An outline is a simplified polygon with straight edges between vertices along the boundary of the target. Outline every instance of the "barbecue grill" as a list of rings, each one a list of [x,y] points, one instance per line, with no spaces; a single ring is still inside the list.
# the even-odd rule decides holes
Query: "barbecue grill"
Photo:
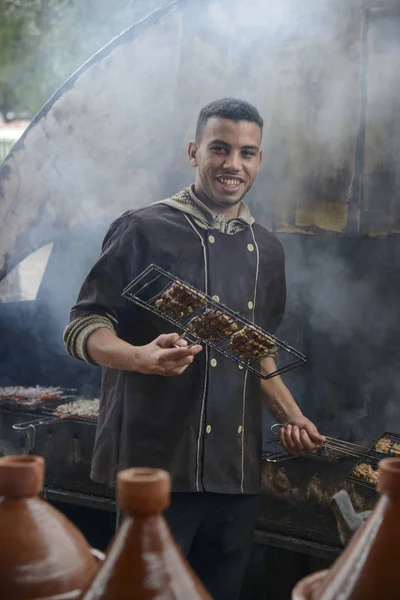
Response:
[[[357,511],[372,509],[377,497],[376,491],[345,482],[354,459],[341,461],[320,461],[304,458],[276,464],[263,460],[262,473],[262,501],[254,539],[257,543],[253,550],[263,563],[267,564],[275,554],[290,574],[298,560],[297,553],[302,553],[304,557],[299,563],[309,560],[312,570],[320,567],[320,561],[333,561],[343,549],[331,505],[331,497],[345,486]],[[77,517],[81,528],[89,533],[90,527],[96,527],[96,531],[112,532],[115,501],[113,489],[94,482],[90,479],[91,462],[96,430],[95,421],[80,419],[63,420],[35,427],[35,452],[46,458],[46,476],[44,497],[52,502],[61,503],[60,507],[68,512],[70,504],[74,519],[82,506],[82,516]],[[32,446],[31,434],[32,428],[21,431],[13,429],[13,425],[35,419],[45,420],[54,413],[46,408],[29,411],[23,407],[12,410],[0,401],[0,454],[27,453]],[[258,576],[259,562],[254,562],[254,577]],[[282,550],[295,551],[295,555]],[[96,510],[92,513],[88,508]]]
[[[35,454],[36,428],[42,426],[51,425],[69,420],[83,423],[92,424],[97,422],[97,414],[95,413],[85,415],[79,414],[79,409],[82,402],[94,403],[94,400],[81,400],[69,394],[72,390],[67,390],[59,388],[35,388],[37,391],[36,395],[31,393],[31,388],[26,388],[18,387],[18,394],[14,395],[4,393],[10,388],[4,388],[0,389],[0,404],[4,410],[13,413],[30,416],[27,420],[13,424],[13,429],[17,431],[25,431],[29,442],[28,450],[28,454]],[[74,406],[78,407],[74,413]]]
[[[124,297],[165,320],[182,330],[184,336],[190,343],[207,345],[245,369],[263,379],[267,379],[289,371],[305,363],[305,355],[219,302],[156,265],[151,264],[130,283],[123,291]],[[194,310],[168,312],[158,307],[174,284],[194,299]],[[264,341],[270,349],[252,359],[245,359],[235,343],[235,336],[243,332],[247,335],[253,335],[255,339]],[[271,374],[264,375],[259,368],[259,359],[272,354],[272,347],[277,352],[279,360],[284,364]],[[212,335],[207,335],[208,327],[214,318],[215,326],[212,330]],[[195,327],[196,320],[204,325]]]
[[[267,542],[289,549],[328,558],[338,554],[341,548],[341,543],[331,505],[331,499],[341,489],[347,489],[354,506],[358,512],[372,509],[377,500],[377,491],[371,487],[362,487],[347,479],[349,474],[357,462],[353,456],[338,460],[314,459],[307,457],[297,457],[293,460],[277,463],[267,462],[267,452],[264,456],[262,472],[262,503],[257,527]]]
[[[344,487],[348,490],[353,503],[358,511],[372,509],[377,497],[376,491],[369,486],[362,487],[356,482],[346,479],[357,461],[357,457],[349,455],[341,459],[321,459],[299,458],[275,463],[267,461],[270,454],[283,451],[276,437],[266,444],[262,472],[262,505],[257,527],[256,538],[258,542],[331,559],[341,551],[341,544],[331,506],[331,498],[336,492]],[[35,408],[27,408],[22,404],[0,400],[0,454],[9,454],[34,452],[46,458],[46,498],[111,511],[115,510],[114,493],[112,489],[94,482],[90,479],[90,469],[96,426],[95,419],[74,418],[54,420],[56,407],[77,398],[70,395],[70,391],[64,391],[64,397],[51,401],[51,407],[45,403]],[[23,425],[36,420],[41,423],[22,430],[13,426]]]
[[[325,435],[326,441],[316,454],[311,454],[307,456],[307,460],[338,461],[343,461],[358,458],[358,462],[352,468],[347,478],[347,481],[360,486],[375,490],[375,483],[369,481],[367,471],[364,476],[362,472],[359,468],[363,466],[369,467],[377,474],[378,465],[379,461],[386,457],[400,456],[400,435],[385,431],[371,447],[353,443]],[[275,463],[284,463],[300,457],[285,452],[278,442],[273,439],[266,442],[271,448],[263,454],[263,459],[268,462]],[[282,424],[273,424],[270,429],[275,435],[279,435],[277,430],[285,426]],[[385,443],[387,447],[384,451],[383,447],[379,448],[378,442]]]
[[[359,464],[364,460],[375,461],[376,467],[379,460],[391,453],[381,452],[375,449],[377,442],[371,447],[353,443],[333,437],[325,436],[326,440],[316,454],[309,454],[306,458],[318,460],[338,461],[353,458],[360,458]],[[273,445],[274,448],[264,453],[263,458],[268,462],[278,463],[285,462],[298,458],[298,456],[285,452],[276,440],[267,440],[267,444]],[[400,436],[386,432],[378,439],[385,439],[390,440],[392,444],[400,443]],[[286,425],[283,424],[273,424],[270,429],[272,433],[279,436],[279,430]],[[357,483],[360,480],[355,477],[352,480]],[[400,455],[400,448],[397,454]]]
[[[90,468],[96,429],[96,418],[72,415],[60,417],[57,413],[57,409],[71,402],[79,401],[78,397],[70,395],[72,390],[61,390],[57,397],[50,400],[24,403],[22,387],[21,396],[17,402],[0,396],[0,455],[24,453],[38,454],[46,458],[46,494],[50,497],[60,496],[66,501],[96,506],[98,504],[104,505],[103,499],[108,498],[110,511],[114,509],[113,490],[90,480]]]
[[[263,455],[263,495],[264,499],[258,528],[268,530],[267,537],[276,535],[281,540],[282,546],[289,549],[302,544],[315,550],[318,555],[328,557],[340,543],[332,510],[331,499],[342,487],[347,491],[355,508],[361,513],[372,509],[377,499],[376,486],[352,474],[358,465],[365,463],[376,469],[380,460],[394,454],[379,452],[375,449],[377,442],[369,446],[352,443],[332,437],[326,436],[326,442],[317,454],[304,457],[294,456],[285,452],[276,437],[265,442],[267,450]],[[386,431],[379,439],[386,438],[392,446],[400,442],[400,436]],[[275,424],[271,428],[275,435],[282,424]]]
[[[41,409],[45,410],[47,405],[52,405],[70,397],[75,397],[70,393],[77,391],[74,389],[66,389],[58,387],[41,387],[39,386],[27,388],[22,386],[9,386],[7,387],[0,387],[0,403],[12,410]]]

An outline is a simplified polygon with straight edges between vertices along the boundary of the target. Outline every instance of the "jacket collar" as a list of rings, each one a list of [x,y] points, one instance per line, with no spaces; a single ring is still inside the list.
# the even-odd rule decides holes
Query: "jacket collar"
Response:
[[[171,197],[160,202],[166,204],[191,216],[200,227],[204,229],[216,229],[228,234],[234,234],[245,229],[254,223],[254,219],[245,203],[241,202],[237,218],[226,221],[225,216],[214,212],[201,201],[196,195],[194,189],[194,184]]]

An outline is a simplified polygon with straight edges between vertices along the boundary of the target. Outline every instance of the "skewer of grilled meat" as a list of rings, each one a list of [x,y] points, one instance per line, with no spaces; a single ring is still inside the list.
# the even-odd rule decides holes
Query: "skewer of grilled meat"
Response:
[[[233,334],[238,329],[238,325],[232,318],[220,311],[215,309],[206,309],[203,314],[193,318],[188,324],[188,328],[200,338],[206,341],[215,342]]]
[[[172,317],[178,318],[178,319],[192,313],[206,304],[206,300],[204,296],[178,283],[173,283],[162,295],[155,303],[156,308]]]
[[[265,355],[276,355],[276,346],[273,340],[265,335],[258,332],[255,328],[247,325],[237,332],[231,337],[231,347],[242,359],[249,360],[253,360]]]

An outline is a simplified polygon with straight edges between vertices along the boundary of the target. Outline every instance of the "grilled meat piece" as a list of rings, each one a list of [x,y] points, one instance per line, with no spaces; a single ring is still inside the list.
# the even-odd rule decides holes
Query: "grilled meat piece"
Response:
[[[179,319],[187,315],[192,313],[206,304],[206,299],[200,292],[196,292],[179,283],[173,283],[162,295],[155,303],[156,308],[172,317],[178,318]]]
[[[81,400],[77,400],[58,406],[54,412],[57,416],[62,417],[78,417],[97,419],[99,411],[100,403],[100,399],[94,399],[90,400],[82,399]]]
[[[390,448],[390,453],[397,456],[400,456],[400,443],[393,443],[391,449]]]
[[[361,479],[372,485],[376,485],[378,481],[378,470],[374,470],[370,464],[365,463],[361,463],[354,468],[352,472],[352,475],[357,478]]]
[[[376,443],[374,447],[374,451],[375,450],[378,452],[386,454],[390,452],[392,447],[392,442],[389,438],[385,437],[379,439]]]
[[[395,443],[387,437],[383,437],[378,440],[374,447],[375,451],[385,454],[389,454],[393,455],[400,456],[400,443]]]
[[[276,346],[273,340],[264,334],[260,334],[256,329],[250,326],[246,326],[232,336],[231,341],[231,347],[242,359],[249,360],[253,360],[265,355],[274,355],[276,352]]]
[[[200,338],[206,341],[215,342],[233,334],[238,329],[238,325],[232,318],[218,310],[214,309],[206,309],[203,314],[193,318],[188,324],[188,328]]]

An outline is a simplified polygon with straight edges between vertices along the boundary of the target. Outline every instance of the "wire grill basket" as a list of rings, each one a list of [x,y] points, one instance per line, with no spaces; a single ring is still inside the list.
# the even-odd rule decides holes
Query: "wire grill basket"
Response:
[[[156,265],[151,264],[123,290],[122,296],[167,321],[183,332],[182,336],[190,343],[206,344],[243,368],[263,379],[267,379],[293,369],[307,361],[304,355],[276,337],[219,302]],[[262,374],[259,365],[260,359],[274,355],[278,355],[278,364],[284,363],[269,375]]]
[[[348,476],[347,481],[363,487],[369,488],[375,490],[376,486],[370,475],[375,476],[377,482],[377,472],[380,459],[389,458],[400,457],[400,435],[395,433],[388,432],[384,432],[365,456],[361,457]],[[359,469],[362,465],[365,470],[365,474]],[[383,443],[383,445],[378,445]]]

